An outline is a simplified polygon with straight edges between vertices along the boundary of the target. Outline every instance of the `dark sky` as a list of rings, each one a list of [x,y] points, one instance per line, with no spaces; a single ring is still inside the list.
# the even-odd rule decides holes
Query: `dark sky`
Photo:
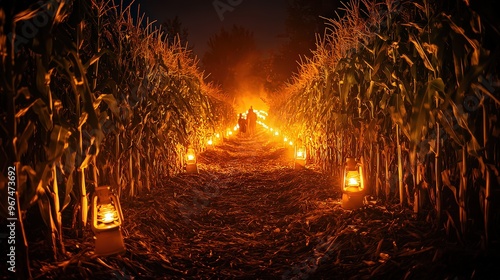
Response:
[[[286,0],[135,0],[134,5],[141,4],[141,9],[150,19],[155,20],[160,23],[167,19],[173,19],[177,14],[183,26],[188,29],[188,40],[198,57],[202,57],[207,48],[207,41],[214,34],[218,33],[223,26],[227,31],[235,24],[240,25],[252,31],[258,44],[259,50],[266,51],[278,47],[283,39],[279,37],[285,33],[285,19],[287,15],[286,8]],[[214,5],[219,7],[217,10]]]

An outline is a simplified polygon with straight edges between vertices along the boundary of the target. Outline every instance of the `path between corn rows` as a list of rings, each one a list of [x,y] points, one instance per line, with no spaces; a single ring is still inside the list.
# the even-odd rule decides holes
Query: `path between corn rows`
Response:
[[[161,246],[169,263],[177,272],[172,274],[173,277],[216,278],[281,279],[314,274],[316,269],[307,267],[317,258],[315,250],[328,246],[324,232],[334,226],[336,222],[328,218],[338,203],[339,193],[334,189],[332,179],[310,169],[300,170],[293,170],[292,151],[276,138],[261,131],[254,137],[234,137],[203,153],[198,160],[199,174],[184,174],[170,180],[166,183],[168,190],[160,200],[172,201],[171,211],[175,212],[175,219],[170,218],[170,214],[163,214],[155,207],[149,217],[157,216],[153,220],[165,223],[163,228],[167,233],[162,242]],[[151,225],[151,234],[157,231],[158,225]],[[159,204],[158,198],[150,198]]]
[[[140,257],[162,263],[152,270],[150,264],[143,264],[150,270],[149,275],[180,279],[348,279],[380,277],[387,279],[400,279],[409,276],[423,277],[440,275],[446,268],[440,264],[436,245],[442,240],[433,237],[427,224],[416,221],[406,212],[379,206],[357,211],[344,211],[339,204],[340,194],[337,180],[318,172],[314,165],[302,170],[293,170],[292,150],[276,138],[261,131],[254,137],[235,137],[202,154],[199,158],[200,175],[183,174],[167,181],[164,189],[135,204],[138,209],[144,209],[137,214],[136,227],[127,229],[132,243],[128,250],[140,252],[146,248],[150,255]]]
[[[73,254],[69,260],[56,264],[36,263],[35,267],[43,267],[43,278],[140,279],[375,279],[451,279],[457,276],[469,278],[477,267],[477,256],[457,250],[446,244],[443,235],[431,230],[431,226],[423,221],[415,220],[408,211],[382,205],[376,205],[354,211],[343,210],[340,206],[340,195],[337,180],[318,172],[314,165],[302,170],[293,170],[291,151],[275,138],[261,131],[254,138],[235,137],[218,145],[214,149],[205,151],[198,157],[200,174],[182,174],[165,180],[148,194],[121,202],[125,219],[123,228],[127,250],[123,255],[101,258],[92,255],[93,242],[90,236],[83,245],[81,240],[67,240],[68,251]]]

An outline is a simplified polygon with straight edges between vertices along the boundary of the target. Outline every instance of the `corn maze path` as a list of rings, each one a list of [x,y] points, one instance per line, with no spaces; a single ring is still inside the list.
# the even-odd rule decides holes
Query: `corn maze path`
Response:
[[[338,180],[319,172],[316,166],[308,164],[306,169],[294,170],[291,148],[262,130],[253,137],[233,137],[202,153],[198,158],[199,174],[180,174],[172,178],[166,178],[162,183],[136,198],[122,200],[124,219],[123,231],[127,250],[124,254],[107,257],[97,257],[93,252],[93,234],[88,232],[86,240],[67,238],[66,243],[69,259],[55,263],[43,259],[42,254],[34,254],[33,268],[37,279],[347,279],[456,279],[468,279],[487,275],[487,269],[481,266],[484,260],[470,252],[463,252],[446,243],[445,235],[435,231],[422,219],[415,219],[410,211],[391,205],[376,204],[354,211],[341,209]]]
[[[325,231],[329,225],[325,222],[321,225],[311,224],[310,218],[320,218],[318,212],[325,213],[332,210],[337,203],[338,194],[333,187],[333,183],[323,175],[312,170],[294,170],[291,147],[262,131],[253,137],[235,137],[203,153],[199,159],[200,177],[205,178],[183,193],[175,193],[180,221],[190,227],[190,233],[171,240],[166,249],[173,254],[182,254],[192,256],[186,266],[188,273],[201,278],[229,278],[278,279],[309,274],[315,272],[307,267],[314,257],[314,252],[307,258],[305,253],[319,243],[310,232]],[[188,177],[197,177],[197,175],[184,175]]]

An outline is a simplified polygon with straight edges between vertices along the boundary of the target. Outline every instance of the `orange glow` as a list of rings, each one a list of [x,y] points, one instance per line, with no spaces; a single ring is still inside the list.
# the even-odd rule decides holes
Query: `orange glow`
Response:
[[[110,223],[114,221],[115,214],[113,213],[115,212],[106,212],[108,213],[104,213],[104,216],[102,220],[103,223]]]
[[[187,163],[190,164],[196,163],[196,156],[193,148],[189,148],[186,155]]]
[[[344,190],[353,192],[357,192],[363,190],[364,186],[363,181],[361,177],[361,170],[360,168],[356,170],[347,170],[345,176]]]
[[[359,184],[358,180],[355,178],[349,178],[348,181],[348,186],[358,186]]]
[[[306,158],[306,154],[305,149],[304,147],[301,147],[296,150],[296,158],[299,159],[304,159]]]
[[[111,204],[104,204],[106,205],[101,205],[99,206],[98,215],[99,222],[106,224],[113,223],[116,218],[116,211],[115,207]]]

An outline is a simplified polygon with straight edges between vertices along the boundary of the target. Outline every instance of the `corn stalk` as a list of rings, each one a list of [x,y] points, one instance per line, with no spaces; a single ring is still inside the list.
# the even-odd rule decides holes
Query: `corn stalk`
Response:
[[[479,14],[463,3],[456,3],[467,16],[446,9],[448,4],[436,1],[379,1],[364,0],[347,2],[344,7],[345,17],[328,20],[325,35],[318,39],[312,58],[301,62],[299,72],[274,102],[270,111],[276,113],[276,122],[291,134],[308,135],[312,129],[316,134],[310,144],[326,173],[348,154],[364,155],[367,170],[373,170],[375,188],[375,193],[380,197],[379,178],[385,177],[385,196],[388,201],[391,189],[391,169],[397,164],[397,184],[399,192],[399,203],[412,205],[415,213],[426,212],[430,201],[437,225],[454,225],[456,220],[461,221],[456,235],[463,240],[467,240],[471,217],[470,197],[473,184],[481,184],[484,189],[482,204],[485,237],[490,236],[492,189],[491,171],[498,161],[482,150],[488,146],[493,150],[491,142],[492,124],[498,123],[488,119],[487,107],[500,104],[494,93],[498,88],[493,85],[500,79],[494,71],[498,65],[496,51],[480,44],[485,37],[499,38],[495,27],[486,28]],[[352,146],[353,119],[360,119],[362,142]],[[482,178],[471,179],[473,173],[467,170],[468,162],[477,163]],[[368,132],[377,128],[383,144],[375,146]],[[431,165],[434,169],[434,177],[423,176],[422,170],[429,170]],[[443,198],[445,187],[452,191],[454,199]],[[323,152],[330,148],[335,150],[338,160]],[[429,201],[422,199],[423,187],[429,190]],[[370,109],[372,118],[358,109],[364,106]],[[467,110],[467,104],[474,96],[478,102]],[[359,16],[361,2],[367,12],[365,17]],[[473,126],[479,121],[483,122],[480,130]],[[458,215],[447,210],[457,207]],[[482,115],[475,112],[481,105]],[[453,170],[459,170],[458,181]],[[287,119],[286,123],[280,124],[279,120]],[[397,161],[390,157],[397,154]],[[403,165],[407,158],[410,163]],[[371,124],[374,118],[377,125]]]

